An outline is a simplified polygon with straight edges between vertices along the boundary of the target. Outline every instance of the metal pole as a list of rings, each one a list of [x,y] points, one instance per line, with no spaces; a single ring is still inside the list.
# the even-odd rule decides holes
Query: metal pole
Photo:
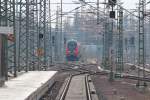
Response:
[[[27,67],[28,65],[28,38],[27,40],[28,36],[29,33],[27,33],[28,31],[28,24],[27,26],[29,16],[27,14],[30,12],[27,10],[29,5],[27,5],[27,2],[29,1],[20,0],[20,11],[19,15],[20,13],[19,18],[19,42],[18,40],[19,44],[19,49],[18,53],[19,51],[18,60],[19,58],[18,63],[20,64],[18,64],[20,69],[18,70],[25,70],[27,73],[28,69]]]
[[[97,0],[97,24],[99,24],[99,16],[100,18],[99,11],[99,0]]]
[[[119,7],[118,12],[118,17],[117,24],[118,22],[117,29],[118,30],[117,37],[117,44],[116,57],[117,55],[116,62],[116,71],[120,73],[122,72],[124,68],[123,67],[123,11],[121,7]]]
[[[40,35],[39,30],[39,14],[38,5],[36,5],[36,11],[37,9],[36,13],[37,17],[36,16],[37,25],[36,23],[37,29],[37,51],[36,49],[37,53],[37,70],[40,70],[40,58],[38,54],[38,51],[40,47],[40,42],[39,33]],[[38,0],[36,0],[36,3],[38,3]]]
[[[46,67],[46,61],[47,63],[46,59],[47,61],[46,50],[46,0],[40,0],[40,11],[39,16],[40,14],[39,19],[39,48],[37,48],[41,51],[39,52],[43,52],[44,50],[44,56],[43,54],[38,56],[40,57],[37,59],[39,59],[38,62],[39,64],[38,63],[38,67],[39,65],[40,64],[42,64],[41,68],[43,66],[45,69]]]
[[[18,45],[18,71],[20,72],[21,71],[20,64],[21,66],[20,61],[21,63],[20,59],[21,61],[20,57],[21,53],[20,55],[21,42],[20,44],[21,38],[21,28],[22,30],[21,24],[21,20],[22,14],[21,16],[21,11],[22,7],[21,9],[21,4],[20,5],[19,18],[19,32],[18,36],[19,34],[18,42],[19,40]],[[19,1],[21,2],[21,0]]]
[[[50,32],[49,30],[50,34],[49,32],[50,36],[50,62],[52,65],[52,59],[53,61],[52,55],[52,51],[53,53],[52,48],[52,37],[51,24],[51,0],[49,0],[49,22]]]
[[[7,7],[7,18],[6,16],[8,24],[6,24],[13,27],[13,31],[14,41],[8,41],[7,48],[7,64],[9,68],[13,68],[13,72],[15,73],[13,73],[15,77],[17,76],[17,72],[16,59],[16,35],[17,37],[16,32],[16,28],[15,24],[16,26],[15,19],[15,0],[9,0],[7,1],[7,5],[10,5],[8,6]]]
[[[7,81],[8,77],[7,72],[8,74],[7,65],[7,50],[6,52],[7,48],[7,36],[2,34],[0,34],[0,86],[1,88],[4,84],[6,78]],[[2,0],[4,1],[2,1],[0,0],[0,26],[7,26],[8,25],[7,20],[8,22],[7,15],[7,8],[8,4],[7,6],[7,1]]]
[[[44,16],[43,20],[44,18],[43,25],[44,23],[43,31],[44,33],[43,32],[44,40],[44,65],[46,69],[47,65],[47,57],[46,53],[47,55],[46,51],[47,53],[46,47],[47,49],[46,45],[46,41],[47,43],[46,38],[47,38],[46,35],[46,0],[44,0],[43,4],[44,2],[44,10],[43,8],[44,12],[43,11],[44,15],[43,18]]]
[[[63,15],[62,17],[63,12],[63,8],[62,7],[63,7],[62,3],[64,2],[61,0],[61,19],[60,18],[61,24],[60,33],[61,35],[60,36],[61,40],[60,38],[61,41],[60,42],[61,46],[60,44],[61,49],[60,47],[61,52],[60,55],[61,59],[63,59],[63,51],[62,53],[63,50],[63,46],[64,48],[63,43],[63,32],[61,31],[63,31],[62,27],[63,29],[62,22],[63,18],[62,20]],[[60,58],[59,57],[59,59],[60,59]]]
[[[113,43],[113,28],[114,22],[113,24],[113,19],[110,21],[112,21],[111,24],[111,31],[109,35],[109,42],[108,40],[109,44],[109,60],[110,72],[111,70],[110,74],[109,81],[113,81],[114,80],[113,67],[113,45],[112,47]],[[112,7],[112,12],[114,9],[113,8],[113,4]]]
[[[54,45],[55,53],[55,62],[59,61],[58,60],[58,53],[59,49],[58,51],[59,44],[59,40],[58,29],[58,23],[59,11],[59,7],[57,6],[56,16],[56,20],[55,33],[55,47]]]
[[[13,57],[14,61],[14,76],[17,77],[17,71],[16,58],[16,35],[17,37],[16,32],[16,27],[15,14],[15,0],[13,0],[13,28],[14,28],[13,32],[15,40],[14,43],[14,59]]]
[[[145,4],[146,0],[139,0],[139,66],[143,68],[143,70],[142,72],[139,68],[138,70],[138,74],[139,78],[141,75],[144,79],[145,77],[145,37],[144,24],[145,20],[144,22],[145,14]],[[137,87],[142,86],[146,87],[147,85],[147,84],[144,80],[142,85],[140,80],[139,79],[136,85]]]
[[[29,51],[28,53],[29,49],[29,0],[26,0],[26,67],[25,71],[28,72],[29,68]]]

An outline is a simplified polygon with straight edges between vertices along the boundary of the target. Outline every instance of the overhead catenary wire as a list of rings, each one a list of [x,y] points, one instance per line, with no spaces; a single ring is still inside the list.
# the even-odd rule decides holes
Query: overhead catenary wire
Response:
[[[79,9],[84,6],[88,5],[92,7],[92,9],[93,7],[95,11],[96,10],[105,14],[105,12],[104,11],[100,11],[100,10],[96,8],[98,7],[95,7],[89,3],[84,1],[81,1],[85,3],[85,5],[80,5],[82,6],[77,7],[74,9],[67,12],[63,14],[62,15],[62,16],[67,15],[78,9]],[[119,4],[115,4],[118,6],[131,15],[136,16],[134,17],[139,18],[139,16],[138,16],[134,14],[132,14],[134,13],[130,11],[123,7]],[[55,18],[50,21],[53,21],[57,19],[58,18]],[[148,5],[150,2],[149,0],[149,3],[148,1],[146,5]],[[55,16],[55,14],[51,16],[51,17]],[[58,16],[59,19],[61,16]],[[112,0],[112,2],[113,2],[113,1]]]
[[[105,12],[104,11],[100,11],[100,10],[96,8],[98,7],[94,7],[94,6],[90,4],[90,2],[81,1],[85,3],[85,5],[80,5],[82,6],[77,7],[74,9],[67,12],[62,15],[62,16],[67,15],[78,9],[79,9],[84,6],[88,5],[92,7],[92,9],[93,7],[95,11],[96,10],[105,14]],[[123,7],[119,4],[116,3],[117,7],[118,6],[128,13],[130,14],[128,15],[133,15],[134,17],[138,18],[140,17],[134,14],[135,11],[132,12],[127,9]],[[145,6],[149,4],[150,2],[149,0],[145,5]],[[50,21],[53,21],[57,19],[58,18],[55,18]],[[52,17],[51,18],[56,15],[54,14],[50,16]],[[61,16],[58,16],[59,19]],[[112,0],[112,2],[113,2],[113,1]],[[105,4],[105,3],[104,2],[104,4]],[[99,8],[100,8],[100,7],[99,6]],[[102,9],[102,8],[101,7],[101,9]]]
[[[123,9],[123,10],[136,17],[138,18],[140,17],[134,14],[132,14],[134,13],[130,11],[123,7],[121,7],[123,6],[117,3],[116,4],[116,5]],[[92,5],[84,1],[81,1],[88,5],[94,8],[96,9],[94,10],[96,10],[100,11],[101,10],[97,9],[97,7],[95,7]],[[149,0],[144,6],[148,5],[150,2]],[[112,0],[109,1],[114,2]],[[141,5],[141,7],[142,7],[142,6]],[[103,11],[101,11],[101,12],[102,12]]]
[[[63,14],[62,15],[62,16],[67,15],[70,13],[71,13],[76,10],[81,8],[82,7],[86,5],[80,5],[82,6],[77,7],[74,9],[70,10],[70,11]],[[60,16],[57,17],[51,20],[52,21],[57,20],[55,19],[62,17]]]

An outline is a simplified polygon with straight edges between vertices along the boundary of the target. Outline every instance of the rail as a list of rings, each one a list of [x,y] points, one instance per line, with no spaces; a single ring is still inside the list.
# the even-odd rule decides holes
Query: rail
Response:
[[[97,71],[91,71],[85,68],[86,69],[82,68],[77,69],[69,68],[65,68],[60,70],[71,71],[73,70],[74,71],[80,72],[81,75],[81,73],[84,74],[97,75],[106,75],[110,74],[110,71],[109,70]],[[115,77],[124,78],[125,79],[138,80],[149,82],[150,82],[150,78],[145,78],[130,74],[122,73],[118,73],[114,71],[113,72]]]
[[[90,92],[90,88],[88,79],[88,75],[86,75],[85,78],[85,84],[86,90],[87,100],[92,100],[91,93]]]
[[[64,89],[62,93],[62,95],[61,95],[59,100],[64,100],[66,95],[69,88],[69,86],[71,82],[73,75],[70,75],[69,79],[68,79]]]
[[[91,95],[89,82],[88,77],[88,75],[84,73],[77,73],[79,74],[70,75],[70,76],[67,81],[64,88],[62,93],[59,99],[60,100],[65,100],[65,98],[67,94],[69,87],[70,84],[73,77],[79,75],[85,74],[85,86],[86,92],[87,100],[92,100],[92,96]]]

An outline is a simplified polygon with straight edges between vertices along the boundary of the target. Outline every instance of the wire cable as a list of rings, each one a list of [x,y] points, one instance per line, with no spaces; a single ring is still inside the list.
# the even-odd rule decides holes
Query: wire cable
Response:
[[[87,5],[82,5],[78,7],[77,7],[74,9],[70,11],[63,14],[62,15],[62,16],[67,15],[70,13],[71,13],[76,10],[80,9],[82,7]],[[57,20],[55,19],[62,17],[60,16],[57,17],[51,20],[52,21]]]

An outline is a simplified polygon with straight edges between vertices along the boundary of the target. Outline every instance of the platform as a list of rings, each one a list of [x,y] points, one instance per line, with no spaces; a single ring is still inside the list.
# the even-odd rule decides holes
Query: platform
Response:
[[[16,78],[10,80],[6,82],[4,87],[0,88],[0,100],[37,100],[47,91],[49,87],[51,87],[54,82],[54,75],[58,72],[54,71],[33,71],[26,73]]]

